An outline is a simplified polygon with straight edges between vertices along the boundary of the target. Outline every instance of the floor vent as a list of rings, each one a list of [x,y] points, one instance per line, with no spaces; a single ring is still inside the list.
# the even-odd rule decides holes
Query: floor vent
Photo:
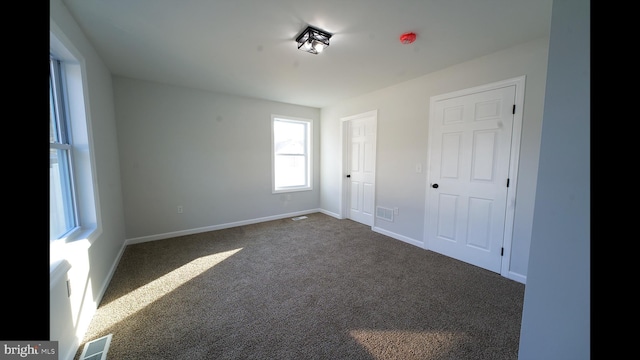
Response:
[[[376,209],[376,217],[382,219],[389,221],[393,221],[394,219],[394,210],[392,209],[379,206],[377,206]]]
[[[85,344],[85,346],[81,355],[80,360],[107,360],[107,354],[110,344],[112,338],[112,334],[110,334],[105,336],[89,342]]]
[[[292,220],[296,221],[298,220],[307,219],[307,216],[300,216],[292,218]]]

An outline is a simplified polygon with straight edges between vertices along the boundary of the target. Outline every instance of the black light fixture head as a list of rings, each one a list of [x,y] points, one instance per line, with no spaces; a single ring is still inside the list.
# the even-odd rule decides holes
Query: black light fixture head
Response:
[[[298,44],[298,49],[314,54],[317,54],[321,52],[327,47],[329,46],[329,39],[331,38],[332,34],[322,30],[309,26],[295,39]]]

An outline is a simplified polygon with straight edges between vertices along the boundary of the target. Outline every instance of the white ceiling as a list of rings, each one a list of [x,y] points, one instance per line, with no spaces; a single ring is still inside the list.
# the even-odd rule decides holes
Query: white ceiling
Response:
[[[552,0],[220,0],[63,0],[111,72],[116,75],[199,89],[315,107],[327,106],[337,101],[386,87],[524,42],[549,35]],[[315,55],[298,50],[294,39],[308,25],[323,29],[333,34],[328,48],[321,54]],[[399,35],[410,31],[417,33],[417,40],[412,44],[401,44]]]

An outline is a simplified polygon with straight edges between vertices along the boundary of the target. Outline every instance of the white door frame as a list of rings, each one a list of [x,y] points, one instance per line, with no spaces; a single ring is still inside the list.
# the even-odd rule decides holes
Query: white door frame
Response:
[[[503,246],[504,250],[502,258],[500,275],[522,283],[526,283],[526,278],[519,274],[510,272],[510,263],[512,246],[517,184],[518,166],[520,154],[520,150],[524,103],[525,80],[525,76],[521,76],[505,80],[435,96],[430,97],[430,108],[429,121],[435,116],[434,112],[434,103],[439,100],[467,95],[474,93],[515,85],[515,112],[513,121],[512,136],[512,140],[510,149],[509,176],[509,185],[507,189],[507,194],[505,218],[505,225],[503,239]],[[425,191],[425,204],[424,235],[423,248],[430,250],[428,242],[428,225],[429,205],[428,200],[429,196],[429,192]],[[430,173],[431,149],[429,144],[427,152],[427,180],[425,185],[428,187],[431,182]]]
[[[375,118],[376,126],[377,128],[377,110],[372,110],[366,112],[341,118],[342,157],[341,182],[341,189],[342,193],[341,202],[341,213],[340,215],[341,219],[349,218],[350,192],[350,183],[346,176],[348,173],[350,167],[349,162],[349,128],[350,121],[361,118],[373,116]],[[373,216],[373,222],[371,228],[374,229],[376,220],[374,215]],[[375,188],[374,190],[374,210],[375,208]],[[373,145],[377,147],[377,135],[376,138],[376,143]],[[374,158],[374,162],[378,161]],[[376,172],[377,172],[377,165],[376,168]]]

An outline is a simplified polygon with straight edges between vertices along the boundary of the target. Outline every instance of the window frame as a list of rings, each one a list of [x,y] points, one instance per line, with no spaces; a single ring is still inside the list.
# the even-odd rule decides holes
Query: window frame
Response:
[[[274,194],[291,192],[308,191],[313,190],[313,156],[312,152],[313,146],[313,120],[304,118],[278,115],[271,115],[271,151],[272,173],[272,193]],[[276,157],[279,157],[276,153],[276,145],[275,141],[276,137],[275,131],[275,124],[278,122],[283,122],[301,124],[305,125],[306,134],[305,135],[304,157],[305,167],[304,171],[305,181],[303,185],[281,186],[276,186],[276,180],[277,176],[276,171]],[[288,156],[286,155],[279,155],[282,156]]]
[[[60,168],[59,174],[60,176],[59,183],[62,202],[62,210],[66,225],[62,232],[54,235],[50,233],[50,241],[64,239],[71,236],[79,230],[79,220],[74,171],[74,154],[69,113],[69,102],[67,94],[66,77],[63,60],[50,53],[50,124],[53,128],[54,139],[50,139],[50,153],[53,149],[58,152],[57,161]]]
[[[98,188],[96,177],[96,162],[92,132],[92,122],[90,109],[86,62],[82,55],[53,21],[50,25],[50,56],[60,61],[61,73],[65,89],[65,108],[69,140],[73,154],[70,164],[72,172],[71,178],[74,186],[74,200],[76,208],[76,226],[63,236],[56,239],[50,239],[49,253],[51,270],[52,274],[57,274],[65,260],[77,249],[90,247],[102,234],[102,220]]]

